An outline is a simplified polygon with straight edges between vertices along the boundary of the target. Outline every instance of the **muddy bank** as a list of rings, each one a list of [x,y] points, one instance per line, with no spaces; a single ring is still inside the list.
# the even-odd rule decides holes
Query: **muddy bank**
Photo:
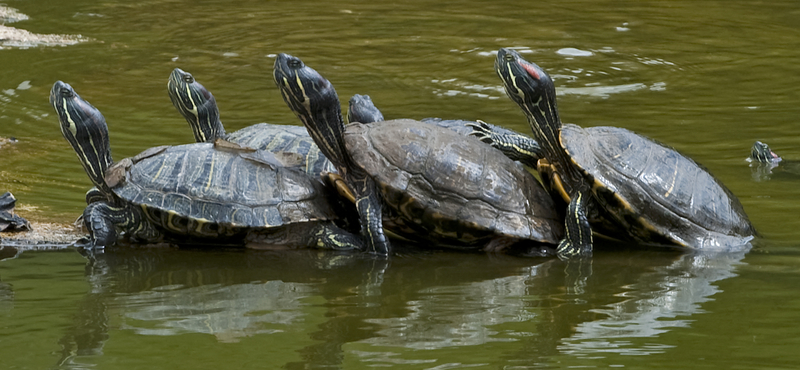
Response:
[[[76,44],[81,42],[89,40],[80,35],[43,34],[38,34],[8,26],[0,25],[0,47],[23,47],[46,46],[63,46]]]
[[[16,244],[69,244],[84,236],[82,232],[72,225],[67,225],[51,223],[46,223],[31,221],[32,230],[21,232],[0,232],[0,245]]]
[[[25,20],[29,19],[29,17],[13,8],[8,7],[0,5],[0,22],[5,23],[11,23]]]
[[[72,225],[63,225],[51,223],[31,222],[32,230],[24,232],[0,232],[0,261],[17,257],[22,253],[28,251],[44,251],[63,250],[69,248],[73,242],[82,237],[84,235]]]
[[[89,39],[80,35],[46,34],[39,34],[8,26],[6,24],[30,19],[27,15],[23,14],[12,8],[0,6],[0,49],[8,47],[25,48],[39,46],[63,46],[76,44],[80,42],[88,41]]]

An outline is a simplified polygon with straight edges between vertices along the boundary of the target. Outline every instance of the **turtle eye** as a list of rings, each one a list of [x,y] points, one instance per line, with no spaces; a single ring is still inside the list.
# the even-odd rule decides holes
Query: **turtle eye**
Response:
[[[287,65],[293,68],[302,68],[303,66],[303,62],[298,59],[292,59],[288,61]]]
[[[513,62],[515,60],[515,56],[510,53],[507,53],[504,57],[505,61],[509,62]]]
[[[191,74],[187,74],[183,76],[183,80],[187,83],[193,83],[194,81],[193,76]]]

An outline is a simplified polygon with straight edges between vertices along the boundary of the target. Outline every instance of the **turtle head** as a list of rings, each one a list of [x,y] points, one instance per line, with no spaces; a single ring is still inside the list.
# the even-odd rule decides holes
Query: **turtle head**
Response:
[[[213,95],[189,73],[176,67],[171,74],[168,83],[168,92],[171,100],[176,109],[182,114],[192,129],[196,142],[213,142],[216,138],[225,136],[224,128],[220,120],[218,107]]]
[[[556,92],[554,83],[550,76],[539,66],[524,59],[517,51],[503,48],[499,50],[495,62],[496,72],[503,82],[506,93],[525,113],[535,138],[540,144],[544,152],[544,156],[550,160],[562,163],[566,162],[566,155],[560,143],[560,131],[561,125],[556,100]]]
[[[374,104],[370,97],[366,95],[355,94],[349,101],[348,120],[350,123],[355,122],[366,123],[379,122],[384,121],[384,117],[378,108]]]
[[[282,53],[277,56],[274,66],[274,79],[282,93],[283,98],[293,111],[306,123],[304,116],[313,115],[328,111],[335,110],[341,114],[341,109],[337,93],[331,83],[314,69],[305,65],[299,58]]]
[[[532,116],[541,124],[543,120],[553,121],[558,119],[555,92],[555,86],[550,76],[540,66],[526,60],[514,49],[499,49],[495,62],[495,70],[503,82],[507,95],[524,110],[527,115]]]
[[[305,65],[299,58],[286,54],[281,53],[277,57],[274,64],[274,81],[280,90],[285,102],[303,123],[309,133],[326,157],[341,171],[346,171],[348,156],[344,143],[344,124],[341,112],[341,107],[338,96],[332,84],[314,69]]]
[[[768,145],[757,140],[752,147],[750,159],[753,161],[760,163],[776,163],[782,160],[777,154],[772,151]]]
[[[104,180],[105,171],[113,163],[111,155],[107,124],[102,114],[89,103],[81,98],[68,83],[57,81],[52,87],[50,95],[50,102],[55,110],[59,120],[62,134],[74,149],[87,174],[95,186],[102,192],[108,195],[110,191]]]

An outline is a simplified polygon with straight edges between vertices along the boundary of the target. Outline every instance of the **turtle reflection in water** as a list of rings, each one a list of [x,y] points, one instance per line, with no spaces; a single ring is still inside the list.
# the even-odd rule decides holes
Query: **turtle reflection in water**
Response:
[[[765,181],[772,178],[779,179],[800,179],[800,161],[792,160],[785,160],[771,150],[767,144],[756,140],[752,148],[750,157],[747,159],[750,163],[753,179],[757,181]]]
[[[294,168],[285,167],[269,152],[244,149],[227,142],[189,144],[180,146],[151,148],[133,158],[112,164],[107,125],[101,113],[77,94],[68,84],[58,81],[51,90],[50,101],[59,118],[63,136],[71,144],[95,187],[93,200],[84,211],[83,221],[90,234],[89,248],[101,249],[117,242],[117,229],[123,231],[135,242],[160,242],[166,234],[182,241],[187,237],[203,243],[231,243],[259,247],[316,247],[334,249],[363,249],[360,239],[335,225],[336,214],[327,201],[327,191],[319,181]]]

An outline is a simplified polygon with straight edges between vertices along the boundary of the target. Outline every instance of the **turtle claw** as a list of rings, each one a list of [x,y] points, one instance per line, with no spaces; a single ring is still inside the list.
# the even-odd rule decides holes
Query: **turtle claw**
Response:
[[[79,239],[72,243],[72,246],[76,248],[79,254],[91,261],[94,261],[99,254],[103,254],[105,250],[105,246],[98,246],[89,238],[84,237]]]
[[[494,138],[494,134],[489,124],[481,120],[478,120],[474,122],[470,122],[466,123],[466,126],[471,127],[473,131],[469,135],[477,138],[481,141],[492,146],[495,142]]]
[[[590,258],[592,255],[592,247],[590,244],[588,247],[584,246],[579,246],[572,243],[565,239],[560,242],[556,250],[556,255],[560,260],[565,261],[574,259],[579,258]]]

